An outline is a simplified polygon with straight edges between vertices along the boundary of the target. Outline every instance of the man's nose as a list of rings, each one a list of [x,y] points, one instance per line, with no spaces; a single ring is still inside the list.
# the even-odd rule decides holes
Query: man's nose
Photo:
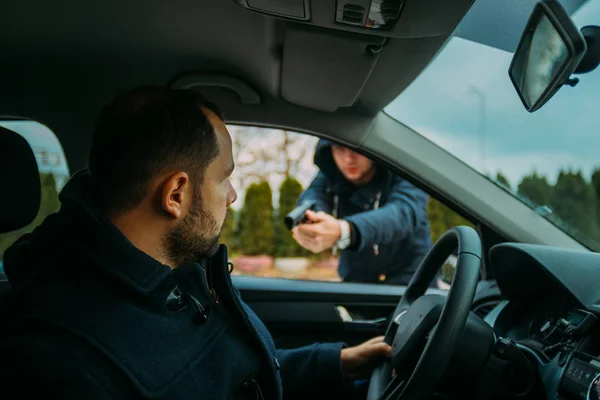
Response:
[[[237,194],[236,190],[232,187],[231,188],[228,205],[229,206],[234,203],[237,199]]]
[[[344,160],[346,163],[350,163],[355,161],[356,158],[354,153],[352,151],[346,150],[344,154]]]

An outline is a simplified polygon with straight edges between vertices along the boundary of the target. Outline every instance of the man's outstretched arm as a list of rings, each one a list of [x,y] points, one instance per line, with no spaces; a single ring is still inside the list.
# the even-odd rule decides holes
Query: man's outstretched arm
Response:
[[[422,220],[427,219],[427,210],[428,198],[427,194],[402,178],[395,177],[393,185],[386,202],[381,208],[360,213],[344,218],[355,226],[360,233],[360,240],[355,250],[362,250],[375,244],[386,245],[413,235]]]
[[[427,194],[401,178],[397,177],[385,204],[380,208],[373,210],[361,212],[344,218],[349,224],[349,229],[352,239],[349,249],[361,251],[366,248],[375,245],[388,245],[412,235],[427,216],[427,210],[428,198]],[[315,213],[307,211],[307,217],[311,223],[297,226],[292,232],[296,241],[305,248],[315,253],[331,248],[341,236],[340,222],[328,213],[322,211]]]

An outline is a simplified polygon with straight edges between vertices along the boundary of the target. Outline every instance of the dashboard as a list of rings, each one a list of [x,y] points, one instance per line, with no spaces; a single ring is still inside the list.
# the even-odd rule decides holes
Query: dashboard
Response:
[[[587,394],[594,380],[600,373],[600,342],[595,339],[600,338],[598,319],[595,315],[579,308],[561,295],[556,297],[542,299],[533,306],[526,307],[517,303],[506,302],[498,307],[494,327],[497,334],[509,338],[525,351],[537,366],[541,376],[545,377],[544,386],[549,389],[548,398],[554,397],[566,400],[587,398]]]
[[[493,328],[498,336],[508,338],[517,345],[537,369],[539,380],[547,399],[566,400],[585,399],[600,400],[600,253],[582,252],[543,246],[516,244],[501,244],[491,249],[490,258],[499,288],[506,298],[484,318]]]

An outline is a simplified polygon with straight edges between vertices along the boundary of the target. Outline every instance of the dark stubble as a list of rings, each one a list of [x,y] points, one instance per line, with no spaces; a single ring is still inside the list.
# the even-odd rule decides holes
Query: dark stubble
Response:
[[[201,196],[197,194],[194,197],[193,206],[189,212],[178,225],[173,228],[165,237],[165,246],[168,258],[174,267],[191,262],[197,262],[204,257],[214,255],[218,249],[219,245],[220,231],[217,227],[216,220],[209,214],[202,209],[202,205]]]

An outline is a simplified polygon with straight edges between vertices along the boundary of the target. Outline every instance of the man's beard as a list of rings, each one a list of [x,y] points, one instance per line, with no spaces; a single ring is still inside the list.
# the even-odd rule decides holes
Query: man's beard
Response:
[[[198,262],[204,257],[209,257],[213,255],[218,251],[219,245],[220,229],[217,229],[217,224],[214,218],[202,209],[200,196],[195,196],[192,208],[179,224],[169,231],[164,239],[167,259],[172,263],[172,267],[177,267],[183,264],[191,262]]]

